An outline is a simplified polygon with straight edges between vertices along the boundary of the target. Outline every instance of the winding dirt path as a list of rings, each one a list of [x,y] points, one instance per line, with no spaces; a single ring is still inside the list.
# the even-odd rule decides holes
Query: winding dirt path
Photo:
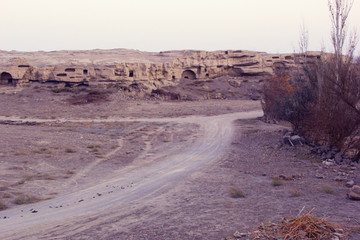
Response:
[[[93,220],[122,208],[124,212],[131,202],[148,202],[162,194],[166,189],[173,188],[178,182],[183,181],[188,175],[201,170],[204,166],[220,159],[225,149],[230,143],[232,139],[233,127],[232,122],[236,119],[249,119],[263,115],[261,110],[208,117],[196,116],[177,118],[141,119],[126,118],[92,119],[59,119],[55,120],[37,119],[24,119],[5,117],[0,117],[4,121],[38,122],[112,122],[133,121],[194,123],[199,124],[202,133],[195,143],[174,146],[159,154],[152,156],[158,160],[147,162],[135,161],[134,164],[118,171],[117,177],[89,188],[57,197],[53,199],[25,206],[21,206],[1,212],[0,227],[0,239],[43,239],[68,238],[74,233],[83,231],[90,226],[96,224]],[[79,219],[85,220],[88,224],[76,226]],[[119,148],[108,154],[112,154],[120,149],[121,145],[119,141]],[[89,167],[95,167],[95,165],[86,167],[83,171],[87,171]],[[71,232],[66,226],[71,226]],[[98,161],[107,160],[105,158]]]

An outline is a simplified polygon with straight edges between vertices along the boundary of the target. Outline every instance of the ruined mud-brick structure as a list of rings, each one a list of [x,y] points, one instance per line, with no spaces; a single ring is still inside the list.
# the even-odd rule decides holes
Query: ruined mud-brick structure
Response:
[[[115,49],[110,50],[71,51],[35,52],[0,51],[0,86],[20,86],[26,83],[35,81],[40,82],[64,83],[68,85],[92,85],[104,83],[117,83],[124,86],[129,86],[133,84],[142,84],[150,90],[165,86],[175,85],[181,79],[207,79],[223,76],[244,77],[248,76],[257,77],[272,76],[275,70],[281,68],[289,69],[295,65],[295,54],[271,54],[249,51],[216,51],[212,52],[202,51],[169,51],[157,53],[142,52],[134,50]],[[308,58],[319,58],[319,53],[310,53]]]

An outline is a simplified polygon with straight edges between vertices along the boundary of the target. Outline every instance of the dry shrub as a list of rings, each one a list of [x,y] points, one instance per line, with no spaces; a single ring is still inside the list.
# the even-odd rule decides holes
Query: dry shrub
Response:
[[[319,190],[327,194],[335,194],[335,192],[334,188],[328,185],[323,185],[325,186],[322,186]]]
[[[284,181],[278,176],[274,176],[272,179],[272,185],[276,187],[278,186],[282,186],[284,183]]]
[[[232,187],[230,190],[230,196],[233,198],[245,198],[246,195],[245,194],[241,189],[236,187]]]
[[[280,119],[282,116],[281,112],[279,112],[279,106],[284,104],[284,101],[286,101],[286,97],[290,96],[294,90],[294,86],[290,82],[290,78],[289,74],[284,76],[275,76],[271,78],[266,80],[263,87],[263,99],[262,104],[264,112],[267,117],[272,118]]]
[[[303,194],[298,190],[296,189],[293,189],[289,190],[289,193],[291,197],[299,197]]]

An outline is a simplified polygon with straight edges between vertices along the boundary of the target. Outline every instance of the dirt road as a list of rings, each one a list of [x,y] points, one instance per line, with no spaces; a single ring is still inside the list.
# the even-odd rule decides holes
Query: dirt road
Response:
[[[201,133],[195,143],[184,142],[151,156],[154,161],[136,161],[130,166],[119,170],[116,178],[79,191],[60,196],[50,200],[6,210],[0,213],[0,239],[63,239],[70,238],[96,225],[99,221],[104,222],[109,215],[123,214],[136,212],[136,208],[141,209],[143,204],[154,201],[168,190],[173,188],[180,182],[185,181],[187,176],[197,172],[201,172],[203,167],[219,159],[224,153],[225,148],[229,145],[232,139],[233,127],[232,122],[236,119],[243,119],[254,118],[262,115],[262,111],[245,112],[208,117],[194,116],[178,118],[143,119],[122,118],[96,119],[61,119],[53,120],[31,119],[23,119],[7,117],[1,117],[0,120],[5,120],[29,122],[47,122],[51,121],[66,122],[110,122],[133,121],[167,121],[184,123],[194,123],[199,124]],[[116,223],[121,225],[121,220]]]

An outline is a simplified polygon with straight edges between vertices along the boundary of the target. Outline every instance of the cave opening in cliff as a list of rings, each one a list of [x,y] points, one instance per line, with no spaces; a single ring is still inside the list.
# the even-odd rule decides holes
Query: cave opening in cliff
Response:
[[[187,70],[182,73],[182,78],[185,79],[189,79],[193,80],[196,79],[196,75],[194,71],[190,70]]]
[[[1,74],[0,83],[3,85],[9,84],[13,84],[13,79],[11,74],[7,72],[2,72]]]
[[[129,77],[134,77],[134,72],[133,71],[129,71]]]
[[[275,74],[278,75],[287,74],[287,72],[286,65],[282,62],[276,62],[274,63],[273,64],[273,69]]]
[[[88,70],[86,69],[84,69],[83,72],[84,75],[87,75],[88,74]]]
[[[67,68],[66,67],[65,72],[74,72],[77,70],[74,68]]]

